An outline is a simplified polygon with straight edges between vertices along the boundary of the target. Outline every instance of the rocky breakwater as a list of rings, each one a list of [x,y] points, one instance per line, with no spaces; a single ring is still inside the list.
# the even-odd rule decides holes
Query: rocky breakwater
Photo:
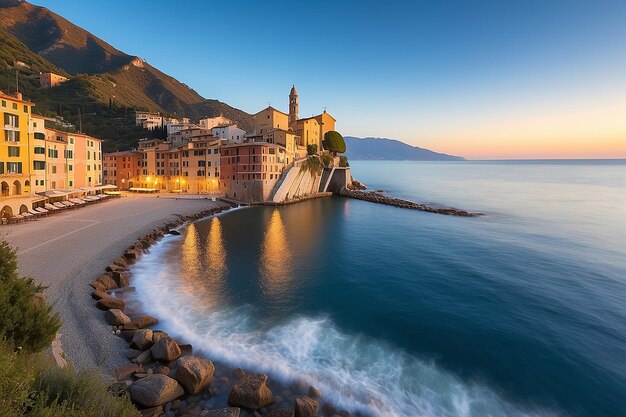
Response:
[[[469,212],[467,211],[454,208],[440,208],[396,198],[390,197],[376,191],[368,191],[352,190],[344,187],[339,191],[341,196],[363,200],[402,208],[413,209],[432,213],[466,217],[473,217],[482,215],[482,213]]]
[[[179,221],[167,224],[138,239],[135,244],[126,249],[121,257],[110,264],[103,273],[90,283],[92,289],[91,296],[95,301],[95,307],[104,311],[103,318],[115,334],[125,339],[130,345],[125,355],[128,363],[115,369],[112,376],[114,380],[109,390],[115,395],[128,395],[145,417],[313,417],[350,416],[346,411],[337,411],[328,404],[324,404],[321,415],[318,400],[321,395],[315,387],[310,387],[304,396],[286,387],[276,388],[279,394],[274,394],[268,385],[269,378],[266,374],[248,373],[240,369],[233,371],[225,367],[218,369],[212,361],[193,354],[193,347],[173,338],[165,332],[154,328],[158,325],[158,319],[147,315],[129,313],[124,299],[118,296],[131,289],[130,265],[137,261],[148,249],[166,234],[179,234],[174,228],[188,222],[217,213],[236,205],[227,205],[188,217],[182,217]]]

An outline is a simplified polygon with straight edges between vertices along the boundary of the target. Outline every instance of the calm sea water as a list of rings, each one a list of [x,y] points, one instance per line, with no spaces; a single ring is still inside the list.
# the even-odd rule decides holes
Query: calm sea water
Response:
[[[165,328],[191,342],[208,357],[238,366],[255,368],[285,381],[303,378],[341,406],[373,416],[626,416],[626,165],[625,161],[481,162],[451,163],[365,162],[352,162],[353,175],[370,187],[412,200],[483,212],[483,217],[462,219],[338,198],[317,200],[280,208],[246,208],[190,225],[180,237],[168,237],[135,267],[135,284],[147,310],[160,317]]]

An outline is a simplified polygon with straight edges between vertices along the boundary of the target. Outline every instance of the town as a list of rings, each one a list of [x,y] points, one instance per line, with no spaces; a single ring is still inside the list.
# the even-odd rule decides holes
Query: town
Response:
[[[53,210],[67,208],[86,200],[103,198],[123,192],[144,193],[173,193],[217,195],[245,203],[281,203],[329,193],[349,184],[351,180],[347,159],[339,154],[345,152],[345,142],[335,130],[336,119],[325,111],[315,116],[299,119],[299,96],[294,85],[289,92],[289,113],[268,106],[254,115],[254,131],[247,132],[237,126],[237,122],[221,116],[203,118],[194,123],[187,118],[176,119],[153,112],[136,111],[135,123],[147,130],[160,129],[167,133],[165,139],[149,138],[139,140],[135,150],[102,153],[103,138],[95,138],[79,132],[70,132],[58,127],[58,121],[34,114],[32,110],[36,104],[24,99],[21,93],[8,94],[0,92],[4,126],[4,141],[0,143],[1,216],[3,223],[19,222]],[[52,74],[41,74],[41,85],[47,88],[63,83],[63,77]]]

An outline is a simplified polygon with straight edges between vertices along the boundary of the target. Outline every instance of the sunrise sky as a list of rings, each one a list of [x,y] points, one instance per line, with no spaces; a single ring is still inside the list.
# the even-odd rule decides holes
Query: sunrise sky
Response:
[[[140,56],[153,65],[189,85],[208,98],[216,98],[252,114],[270,104],[287,112],[287,96],[292,83],[299,89],[301,117],[320,112],[324,106],[338,119],[338,130],[345,135],[395,138],[417,146],[474,159],[529,158],[626,158],[626,1],[375,1],[317,1],[314,7],[297,2],[207,1],[138,1],[126,2],[38,0],[34,3],[46,6],[127,53]]]

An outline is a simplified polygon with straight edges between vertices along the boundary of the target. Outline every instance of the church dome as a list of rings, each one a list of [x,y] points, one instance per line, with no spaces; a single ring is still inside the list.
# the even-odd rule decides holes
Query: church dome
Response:
[[[292,87],[290,91],[290,95],[296,95],[296,96],[298,95],[296,90],[295,85],[292,85]]]

